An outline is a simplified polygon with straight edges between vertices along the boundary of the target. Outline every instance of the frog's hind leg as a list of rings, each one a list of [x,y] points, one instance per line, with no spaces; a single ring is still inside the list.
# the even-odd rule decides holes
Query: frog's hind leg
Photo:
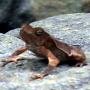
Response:
[[[86,57],[84,53],[81,49],[77,47],[73,47],[73,49],[71,51],[71,57],[74,58],[72,59],[76,61],[76,65],[74,65],[80,67],[88,64],[86,62]]]

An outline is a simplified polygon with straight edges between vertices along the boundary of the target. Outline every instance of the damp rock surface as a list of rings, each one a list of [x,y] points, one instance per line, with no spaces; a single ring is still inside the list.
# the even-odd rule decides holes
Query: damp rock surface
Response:
[[[90,47],[90,32],[89,34],[90,28],[90,14],[78,13],[75,14],[70,14],[60,15],[52,17],[42,20],[31,23],[32,26],[35,27],[41,27],[52,36],[56,38],[69,44],[80,45],[83,50],[85,53],[87,60],[88,65],[87,65],[83,67],[71,67],[66,65],[62,65],[57,68],[49,75],[43,79],[39,80],[30,81],[31,77],[35,72],[40,72],[44,70],[47,66],[47,64],[43,62],[43,60],[38,57],[35,56],[35,54],[29,51],[28,51],[21,55],[21,57],[25,58],[27,58],[21,61],[18,61],[18,63],[11,63],[2,68],[0,68],[0,89],[5,90],[89,90],[90,88]],[[13,52],[18,48],[22,46],[24,46],[24,42],[18,38],[17,38],[19,35],[19,30],[21,29],[16,29],[10,31],[5,34],[0,34],[0,55],[1,53],[0,59],[1,57],[0,61],[4,60],[1,58],[9,54],[9,55]],[[13,32],[14,30],[14,34]],[[0,64],[2,64],[1,62]]]

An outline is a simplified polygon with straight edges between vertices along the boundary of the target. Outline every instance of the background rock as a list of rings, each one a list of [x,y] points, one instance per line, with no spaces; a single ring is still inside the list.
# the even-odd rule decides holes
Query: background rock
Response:
[[[73,13],[77,12],[75,13],[77,13],[81,12],[81,8],[83,0],[44,0],[46,1],[42,0],[36,0],[38,1],[34,0],[31,0],[32,8],[33,12],[37,19],[40,19],[52,16],[60,14]]]
[[[14,29],[21,26],[22,23],[28,23],[29,21],[29,23],[36,20],[36,19],[32,12],[32,8],[31,5],[30,0],[0,0],[0,32],[4,33],[12,29]]]
[[[90,0],[83,0],[82,7],[81,6],[81,11],[88,13],[90,13]]]
[[[33,75],[33,72],[39,72],[43,70],[48,65],[44,63],[43,62],[43,61],[39,59],[38,60],[34,59],[33,60],[27,59],[23,61],[19,61],[19,62],[15,64],[15,63],[8,64],[6,67],[2,68],[0,68],[0,88],[3,90],[41,90],[89,90],[90,88],[90,48],[89,50],[90,44],[90,32],[89,34],[90,28],[90,14],[86,14],[82,13],[83,14],[78,13],[77,14],[73,14],[61,15],[52,17],[39,21],[31,23],[32,26],[37,27],[39,26],[45,29],[45,31],[49,33],[56,38],[69,44],[81,45],[81,46],[85,53],[87,57],[87,59],[88,65],[83,67],[74,67],[64,66],[60,66],[56,69],[48,76],[41,80],[39,80],[29,81],[31,76]],[[16,48],[25,44],[19,39],[15,37],[11,36],[13,32],[13,29],[12,31],[8,32],[8,33],[2,36],[2,34],[0,37],[4,38],[5,37],[7,37],[6,40],[1,39],[2,44],[0,45],[2,46],[5,44],[7,48],[5,51],[3,51],[3,48],[0,49],[3,52],[7,52],[7,49],[13,50],[14,48],[15,46]],[[18,36],[18,34],[19,30],[15,29],[17,30],[14,30],[17,34],[14,35]],[[10,49],[10,46],[11,47],[13,47],[13,49]],[[24,57],[25,57],[25,55],[21,55]],[[10,42],[8,42],[8,38]],[[2,55],[3,56],[5,53],[2,54]],[[31,56],[27,56],[27,58],[29,57]],[[11,34],[9,35],[7,35],[7,34]],[[8,46],[9,45],[10,45],[9,48]],[[18,45],[17,47],[17,43]],[[32,55],[31,53],[30,55]],[[13,39],[10,39],[11,38]],[[8,43],[5,43],[6,42]]]
[[[90,0],[29,0],[30,2],[31,8],[32,6],[32,11],[37,20],[43,19],[51,16],[62,14],[78,13],[82,12],[86,12],[86,14],[89,10],[90,12]]]
[[[44,0],[46,1],[42,0],[0,0],[0,32],[3,32],[4,33],[12,29],[14,29],[21,26],[21,24],[25,23],[29,23],[36,20],[44,19],[44,18],[60,14],[73,13],[88,12],[90,11],[90,0]]]

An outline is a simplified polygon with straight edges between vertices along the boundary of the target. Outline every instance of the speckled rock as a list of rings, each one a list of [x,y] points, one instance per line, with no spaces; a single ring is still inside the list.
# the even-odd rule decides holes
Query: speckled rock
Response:
[[[90,28],[90,14],[86,14],[82,13],[83,14],[78,13],[76,14],[71,14],[56,16],[52,17],[39,21],[30,24],[33,25],[31,26],[37,27],[39,26],[45,29],[45,31],[49,33],[56,38],[69,44],[81,45],[81,46],[85,53],[87,58],[88,65],[83,67],[77,67],[61,66],[56,69],[48,76],[41,80],[39,80],[29,81],[31,76],[33,75],[33,72],[39,72],[43,70],[47,65],[42,62],[42,60],[37,59],[39,60],[33,59],[31,57],[31,61],[28,59],[21,61],[20,61],[17,63],[12,63],[3,68],[0,68],[0,89],[5,90],[90,90],[90,47],[90,32],[89,34]],[[10,42],[4,43],[3,39],[0,40],[1,43],[2,41],[2,46],[5,44],[7,48],[6,51],[8,50],[8,44],[6,43],[10,43],[13,47],[17,45],[18,42],[19,43],[18,46],[25,45],[20,43],[21,42],[22,42],[21,40],[15,37],[11,36],[10,35],[15,35],[13,34],[13,30],[2,36],[8,37],[6,41],[10,40],[9,38],[12,38],[11,43]],[[16,32],[18,33],[14,36],[18,36],[19,31],[15,30],[14,33]],[[8,35],[6,34],[11,34],[9,35]],[[1,50],[2,52],[2,47]],[[11,48],[10,50],[12,51]],[[13,44],[14,42],[14,46]],[[29,57],[28,55],[27,57]]]

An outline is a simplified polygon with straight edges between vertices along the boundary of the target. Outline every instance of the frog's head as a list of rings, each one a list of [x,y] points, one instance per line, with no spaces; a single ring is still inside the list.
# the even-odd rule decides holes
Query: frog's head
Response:
[[[23,40],[28,43],[32,41],[32,42],[36,43],[34,42],[39,43],[40,43],[44,42],[49,35],[41,28],[39,27],[34,28],[30,25],[29,24],[25,24],[21,26],[21,28],[20,35]]]

